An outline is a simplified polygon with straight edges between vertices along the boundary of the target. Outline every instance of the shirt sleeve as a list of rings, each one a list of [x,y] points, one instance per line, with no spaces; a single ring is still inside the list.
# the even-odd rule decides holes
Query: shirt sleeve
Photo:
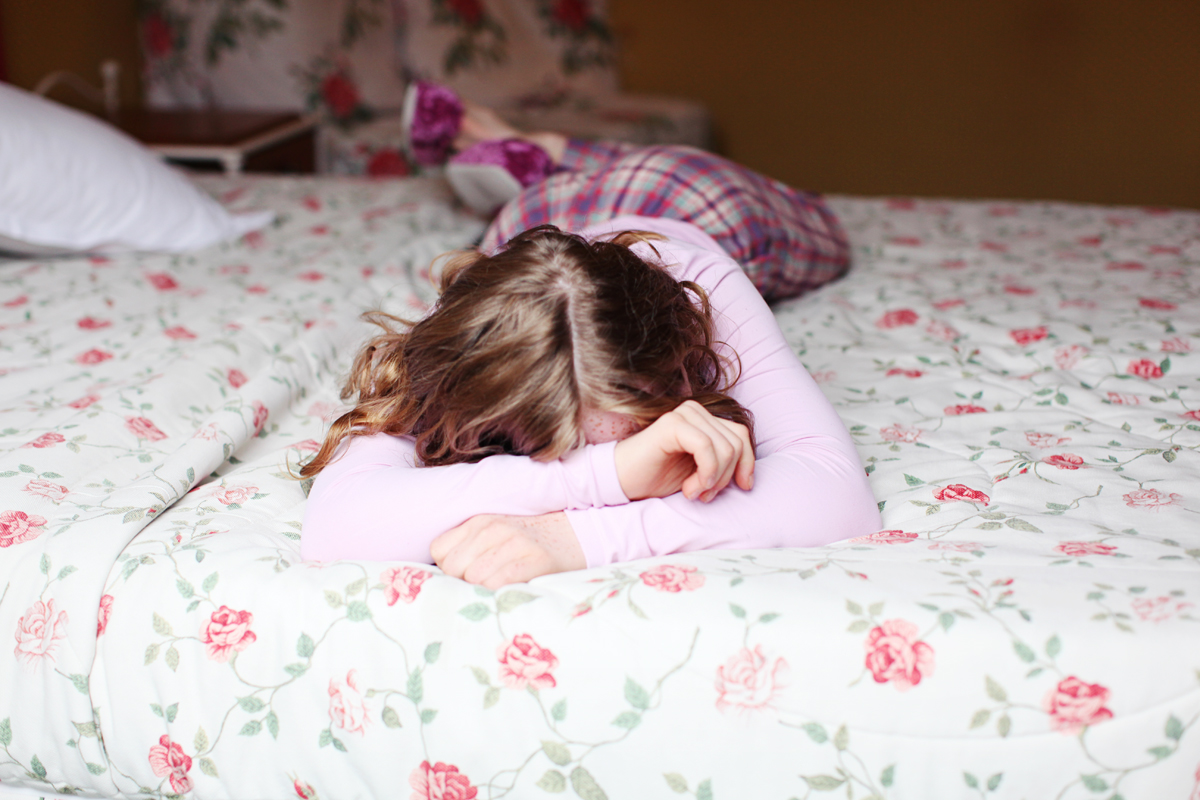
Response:
[[[528,516],[628,502],[617,477],[613,443],[584,446],[559,461],[539,462],[524,456],[496,455],[475,463],[416,468],[415,444],[411,438],[378,434],[352,437],[341,445],[333,462],[316,477],[306,505],[300,548],[304,560],[399,560],[431,564],[430,544],[438,535],[481,513]]]
[[[757,443],[754,487],[747,493],[732,483],[708,504],[686,499],[681,493],[604,508],[567,509],[567,515],[591,567],[676,552],[718,548],[741,549],[822,545],[880,529],[880,514],[855,447],[841,419],[788,345],[768,306],[738,266],[725,255],[694,245],[664,247],[656,243],[678,278],[695,281],[709,291],[717,337],[740,359],[741,375],[729,394],[753,414]]]

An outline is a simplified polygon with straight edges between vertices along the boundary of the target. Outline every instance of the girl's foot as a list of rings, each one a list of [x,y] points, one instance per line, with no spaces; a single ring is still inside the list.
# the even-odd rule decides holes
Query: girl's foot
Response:
[[[446,177],[458,197],[470,208],[481,215],[490,215],[506,202],[516,197],[525,188],[545,179],[553,172],[554,165],[550,155],[540,146],[524,138],[508,138],[478,142],[452,157],[447,164]]]
[[[553,164],[560,163],[567,145],[567,137],[551,132],[523,132],[506,123],[493,109],[463,100],[450,88],[424,81],[415,81],[409,86],[404,99],[401,121],[403,147],[417,163],[427,166],[443,164],[453,151],[464,151],[481,142],[499,140],[520,139],[533,143],[549,154]]]
[[[401,116],[402,146],[418,164],[429,166],[444,163],[461,131],[464,115],[463,105],[456,93],[446,87],[423,81],[415,81],[408,88],[405,95]]]

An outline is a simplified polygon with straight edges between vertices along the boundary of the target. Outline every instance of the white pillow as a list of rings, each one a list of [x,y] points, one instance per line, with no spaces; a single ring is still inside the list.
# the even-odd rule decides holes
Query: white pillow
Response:
[[[274,217],[270,211],[233,216],[142,145],[105,122],[6,84],[0,84],[0,250],[27,255],[98,251],[144,250],[178,252],[201,248],[265,226]]]

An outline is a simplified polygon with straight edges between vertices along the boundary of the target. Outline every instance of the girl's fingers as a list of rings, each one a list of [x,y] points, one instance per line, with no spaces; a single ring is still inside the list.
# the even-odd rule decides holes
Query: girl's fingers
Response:
[[[685,444],[685,450],[692,454],[697,466],[698,483],[701,488],[699,498],[705,502],[709,502],[726,487],[744,461],[748,435],[740,438],[735,431],[738,427],[744,432],[744,427],[713,416],[702,406],[693,401],[687,401],[678,408],[679,416],[687,426],[679,431],[681,444],[691,441],[690,447]]]
[[[495,544],[494,530],[491,526],[494,517],[490,515],[479,515],[470,519],[443,535],[449,538],[450,545],[444,548],[442,558],[434,560],[444,573],[452,577],[463,578],[468,568],[485,552]]]

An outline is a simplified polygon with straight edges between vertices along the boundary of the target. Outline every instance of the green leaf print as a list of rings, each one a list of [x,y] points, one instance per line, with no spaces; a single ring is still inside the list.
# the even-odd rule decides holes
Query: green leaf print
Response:
[[[713,800],[713,794],[710,779],[706,779],[697,786],[696,795],[697,800]]]
[[[305,633],[302,632],[297,642],[296,649],[298,656],[302,658],[310,658],[313,654],[315,650],[315,644],[312,638]]]
[[[818,791],[831,791],[838,788],[845,782],[843,778],[827,775],[814,775],[812,776],[802,776],[812,789]]]
[[[641,710],[645,710],[649,708],[650,699],[649,694],[645,689],[630,678],[627,677],[624,690],[626,700],[634,707]]]
[[[688,789],[688,785],[686,779],[681,775],[677,773],[667,773],[663,775],[669,787],[676,793],[686,793]]]
[[[514,590],[506,592],[498,597],[496,603],[497,609],[499,613],[505,613],[511,611],[519,606],[537,599],[537,596],[523,592]]]
[[[162,617],[158,613],[153,613],[153,628],[156,633],[162,636],[173,636],[173,631],[172,626]]]
[[[459,613],[470,621],[478,622],[485,618],[491,614],[491,609],[486,604],[480,603],[474,603],[460,609]]]
[[[432,664],[436,662],[440,654],[441,646],[441,642],[433,642],[426,646],[424,653],[424,659],[428,664]]]
[[[357,622],[363,621],[371,617],[371,612],[366,602],[362,601],[353,601],[348,604],[347,609],[347,618],[352,621]]]
[[[821,724],[814,722],[803,724],[803,729],[814,742],[818,744],[826,742],[829,738],[826,730]]]
[[[607,795],[601,788],[590,773],[583,766],[578,766],[570,773],[570,781],[573,789],[582,800],[608,800]]]
[[[1181,721],[1172,714],[1168,719],[1165,726],[1165,735],[1169,738],[1175,741],[1179,741],[1183,734],[1184,729]]]
[[[31,771],[38,779],[45,780],[47,773],[45,768],[36,754],[31,756]]]
[[[398,712],[393,707],[384,705],[381,716],[385,725],[390,728],[400,728],[402,725]]]
[[[552,762],[559,766],[564,766],[570,763],[571,759],[571,755],[568,747],[560,742],[549,740],[543,740],[542,745],[543,751]]]
[[[905,473],[904,478],[908,486],[913,487],[921,485],[925,483],[925,481],[909,474]]]
[[[641,723],[641,715],[633,711],[623,711],[613,720],[612,724],[627,729],[632,729]]]
[[[566,779],[564,775],[556,770],[549,770],[534,784],[539,788],[550,793],[559,793],[565,791],[566,787]]]
[[[421,669],[419,668],[410,673],[407,683],[407,697],[415,704],[419,704],[423,698],[423,679]]]
[[[1102,792],[1108,789],[1108,783],[1097,775],[1081,775],[1081,780],[1085,787],[1093,792]]]
[[[893,764],[885,768],[882,772],[880,778],[880,784],[886,788],[891,787],[894,781],[895,764]]]
[[[567,702],[565,697],[553,705],[551,709],[551,716],[554,721],[559,722],[563,721],[565,718],[567,710]]]
[[[7,747],[12,744],[12,732],[10,718],[6,718],[0,722],[0,745]]]

